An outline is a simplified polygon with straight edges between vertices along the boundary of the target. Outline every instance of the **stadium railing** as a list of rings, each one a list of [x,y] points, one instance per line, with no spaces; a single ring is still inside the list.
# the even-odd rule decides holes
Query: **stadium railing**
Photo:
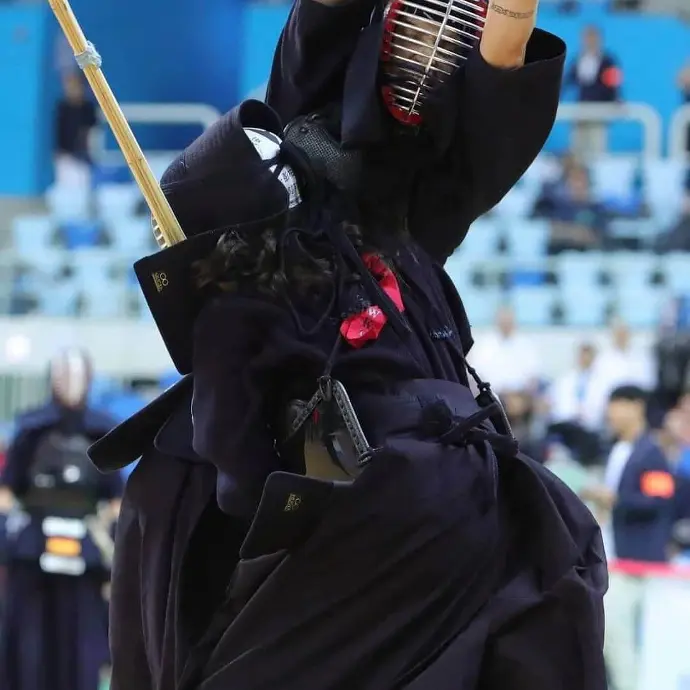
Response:
[[[663,121],[659,113],[651,106],[645,103],[624,102],[620,104],[590,103],[561,103],[558,110],[558,120],[568,122],[598,122],[609,123],[626,121],[639,123],[643,130],[643,145],[642,154],[645,158],[652,159],[661,157],[665,154]],[[180,125],[197,124],[206,129],[220,116],[220,112],[211,106],[203,104],[177,103],[126,103],[121,106],[130,124]],[[685,154],[685,132],[690,122],[690,106],[680,107],[674,116],[670,128],[668,151],[670,156],[681,157]],[[121,160],[119,152],[106,150],[106,127],[101,127],[94,141],[94,159],[102,162],[114,159]],[[157,152],[157,155],[169,154],[171,158],[177,152]]]
[[[593,122],[610,123],[624,121],[637,122],[643,127],[643,143],[642,155],[649,160],[662,157],[664,153],[663,136],[663,124],[661,116],[654,108],[644,103],[629,103],[625,102],[620,104],[592,103],[561,103],[558,110],[557,120],[576,123],[581,122]]]
[[[126,118],[131,125],[200,125],[204,130],[212,125],[221,115],[219,111],[211,106],[204,104],[180,103],[123,103],[121,107]],[[91,144],[93,148],[92,153],[94,160],[105,163],[122,161],[122,156],[118,150],[107,150],[106,146],[107,136],[107,126],[102,119],[103,125],[97,131],[96,135]],[[176,151],[162,152],[157,150],[156,156],[171,159],[178,153]]]

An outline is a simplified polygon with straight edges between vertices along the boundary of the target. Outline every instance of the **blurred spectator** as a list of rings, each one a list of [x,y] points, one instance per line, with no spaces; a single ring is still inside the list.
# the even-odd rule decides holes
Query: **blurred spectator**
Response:
[[[685,392],[681,397],[674,409],[669,412],[668,421],[679,445],[678,471],[690,479],[690,392]]]
[[[59,185],[76,186],[90,186],[90,160],[88,145],[90,133],[97,124],[97,108],[94,102],[87,98],[84,77],[79,73],[69,73],[63,78],[64,95],[57,105],[55,122],[56,168],[56,180]]]
[[[601,389],[597,384],[595,372],[596,351],[592,344],[584,343],[578,346],[575,367],[571,370],[555,380],[548,394],[549,439],[565,447],[571,455],[580,465],[588,467],[600,461],[602,448],[599,435],[602,428],[605,404],[601,397]]]
[[[510,307],[504,306],[498,309],[496,317],[496,329],[489,335],[481,338],[481,342],[474,346],[469,358],[481,377],[491,383],[493,390],[500,396],[503,392],[532,390],[536,387],[539,369],[538,357],[535,351],[535,340],[517,332],[514,314]]]
[[[602,514],[610,513],[611,520],[604,530],[608,558],[649,562],[666,562],[673,517],[675,484],[666,457],[647,426],[647,392],[636,386],[622,386],[612,392],[607,411],[608,421],[617,441],[610,453],[603,484],[589,487],[581,492],[583,499],[592,501]],[[637,664],[639,652],[638,624],[644,591],[644,578],[614,574],[606,601],[607,625],[605,652],[614,687],[618,690],[634,690],[637,686]]]
[[[596,351],[593,345],[589,343],[582,343],[577,349],[575,367],[557,379],[552,386],[549,396],[551,421],[555,423],[562,422],[570,422],[592,431],[599,431],[602,426],[604,414],[605,402],[600,399],[600,388],[596,385],[595,376],[595,366]]]
[[[634,345],[630,330],[625,322],[618,318],[614,318],[611,323],[611,344],[602,349],[596,361],[596,372],[597,382],[605,401],[615,388],[626,385],[635,385],[649,391],[654,390],[656,383],[656,371],[652,351],[648,348]]]
[[[621,100],[620,89],[622,81],[622,73],[614,56],[603,49],[601,31],[592,25],[585,27],[582,36],[582,45],[579,53],[565,75],[565,87],[576,87],[578,101],[585,103],[596,103],[617,102]],[[607,149],[606,124],[596,120],[581,120],[573,128],[573,149],[580,159],[603,154]]]
[[[660,252],[685,251],[690,251],[690,174],[686,183],[686,191],[683,200],[681,210],[681,214],[677,221],[668,231],[661,234],[657,237],[655,244],[656,250]]]
[[[680,91],[681,99],[683,104],[690,104],[690,60],[679,72],[677,76],[677,85]],[[690,152],[690,126],[687,133],[686,144],[687,151]]]
[[[557,254],[563,251],[594,249],[603,246],[607,240],[608,218],[604,206],[594,199],[592,195],[589,174],[586,168],[567,159],[564,169],[564,178],[558,182],[545,185],[535,205],[534,215],[552,220],[548,250],[549,254]]]
[[[609,557],[651,562],[663,562],[667,559],[666,548],[670,535],[675,485],[667,458],[649,430],[646,419],[648,395],[641,387],[626,384],[615,389],[611,394],[607,410],[607,416],[610,427],[617,440],[609,455],[603,485],[589,487],[583,493],[583,497],[594,502],[602,510],[612,512],[612,538],[608,544]]]
[[[689,519],[690,515],[690,393],[685,393],[680,399],[677,405],[666,414],[664,422],[664,436],[669,448],[668,453],[673,466],[676,482],[676,492],[674,516],[676,520]]]
[[[535,399],[529,391],[520,390],[505,391],[502,396],[502,401],[514,435],[519,443],[521,451],[539,462],[543,462],[545,455],[544,443],[535,432],[534,422],[535,412]]]
[[[551,217],[554,208],[563,197],[567,196],[567,182],[571,170],[578,166],[577,160],[572,152],[567,151],[549,163],[548,173],[542,178],[543,182],[532,212],[532,217]]]
[[[686,391],[690,390],[690,296],[680,296],[672,298],[662,311],[658,336],[654,351],[657,378],[655,394],[656,405],[664,412],[678,406]]]

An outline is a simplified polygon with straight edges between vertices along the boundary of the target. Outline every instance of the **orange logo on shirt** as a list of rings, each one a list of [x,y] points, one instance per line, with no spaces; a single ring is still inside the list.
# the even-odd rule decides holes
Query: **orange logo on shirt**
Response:
[[[46,541],[46,553],[58,556],[69,557],[79,556],[81,553],[81,543],[77,540],[61,537],[49,537]]]
[[[660,471],[650,471],[643,473],[641,480],[641,490],[644,495],[650,497],[654,497],[668,499],[674,496],[675,490],[675,485],[673,477],[668,472]]]

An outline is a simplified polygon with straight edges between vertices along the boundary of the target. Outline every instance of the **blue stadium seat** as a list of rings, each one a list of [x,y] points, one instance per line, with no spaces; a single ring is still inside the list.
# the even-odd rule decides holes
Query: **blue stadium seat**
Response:
[[[147,303],[141,290],[137,288],[132,294],[134,295],[134,301],[136,305],[140,320],[145,321],[153,322],[153,318],[150,311]]]
[[[58,223],[83,220],[87,220],[90,216],[90,189],[73,187],[66,187],[54,185],[46,193],[46,202],[50,213]]]
[[[61,224],[60,229],[60,235],[65,244],[67,249],[73,250],[85,248],[92,248],[97,246],[101,230],[100,223],[90,220],[88,221],[72,221]]]
[[[492,213],[499,219],[512,222],[516,219],[523,219],[530,215],[540,189],[529,185],[523,185],[519,184],[513,187],[501,201],[497,204]]]
[[[60,249],[44,249],[31,255],[22,256],[22,262],[35,270],[40,277],[40,280],[51,279],[57,275],[65,263],[65,251]]]
[[[106,278],[84,290],[84,315],[92,319],[102,319],[123,318],[126,314],[128,289],[122,280],[117,280],[110,278]]]
[[[506,224],[506,236],[508,252],[511,258],[527,260],[545,257],[550,231],[549,221],[520,219],[515,219]]]
[[[584,284],[578,289],[571,285],[561,292],[561,303],[564,310],[564,319],[566,324],[570,326],[587,327],[601,326],[606,321],[607,310],[610,303],[609,292],[605,288]]]
[[[123,218],[111,224],[110,231],[113,243],[113,247],[121,253],[138,257],[146,253],[152,253],[153,251],[151,244],[152,240],[151,223],[149,217],[133,217],[131,218]]]
[[[625,289],[618,292],[616,312],[621,319],[632,328],[655,328],[658,324],[664,306],[668,301],[669,295],[668,290],[648,287],[644,289]]]
[[[464,259],[473,258],[484,259],[494,257],[498,249],[498,241],[500,229],[499,223],[493,218],[485,216],[476,220],[471,226],[467,235],[456,253]]]
[[[512,288],[509,294],[509,299],[514,311],[517,322],[524,326],[541,327],[551,325],[556,296],[553,288],[549,286],[519,287]]]
[[[99,291],[101,285],[110,284],[112,279],[110,274],[113,266],[117,258],[112,252],[102,249],[95,249],[91,250],[85,250],[71,255],[71,265],[74,271],[74,279],[84,291]]]
[[[472,262],[456,254],[448,259],[444,267],[445,271],[449,276],[458,291],[462,296],[466,290],[470,290],[474,288],[472,284]]]
[[[653,275],[657,268],[659,260],[656,254],[642,252],[617,252],[607,255],[604,261],[605,269],[619,293],[626,290],[639,290],[649,286]]]
[[[553,179],[558,170],[558,160],[556,156],[548,153],[540,153],[524,174],[520,181],[521,185],[540,191],[542,186],[545,182]]]
[[[594,160],[590,166],[590,171],[594,195],[601,200],[613,198],[629,198],[635,192],[635,182],[639,167],[639,163],[635,158],[627,157],[613,157],[605,156]]]
[[[79,286],[74,279],[66,278],[44,282],[44,288],[36,295],[39,303],[39,310],[42,316],[55,317],[63,317],[74,316],[80,291]]]
[[[652,212],[660,221],[662,225],[669,224],[676,219],[680,211],[684,190],[685,177],[687,173],[687,165],[682,160],[672,159],[661,159],[645,162],[643,169],[643,188],[646,201]]]
[[[469,320],[473,327],[482,327],[490,325],[494,322],[496,312],[503,299],[503,294],[499,287],[491,287],[479,288],[466,286],[460,293],[465,309],[468,315]]]
[[[598,252],[589,252],[585,253],[575,252],[565,252],[556,258],[555,263],[559,284],[563,291],[576,291],[580,288],[598,285],[603,263],[603,254]]]
[[[15,217],[11,227],[14,249],[21,259],[31,259],[38,253],[45,251],[49,248],[57,226],[53,218],[47,215],[29,215]]]
[[[661,264],[665,278],[666,286],[676,294],[690,294],[690,253],[674,252],[664,256]]]
[[[135,209],[141,198],[141,195],[136,185],[132,184],[108,184],[100,186],[96,189],[95,194],[96,208],[100,219],[109,222],[115,222],[125,218],[130,218],[134,216]]]

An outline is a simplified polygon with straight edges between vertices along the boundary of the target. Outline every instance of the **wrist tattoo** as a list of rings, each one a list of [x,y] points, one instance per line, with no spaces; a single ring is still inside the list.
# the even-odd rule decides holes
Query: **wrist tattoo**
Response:
[[[489,7],[490,10],[492,10],[498,14],[514,19],[523,20],[528,19],[533,17],[535,13],[535,9],[527,12],[518,12],[510,10],[499,5],[494,2],[492,2]]]

